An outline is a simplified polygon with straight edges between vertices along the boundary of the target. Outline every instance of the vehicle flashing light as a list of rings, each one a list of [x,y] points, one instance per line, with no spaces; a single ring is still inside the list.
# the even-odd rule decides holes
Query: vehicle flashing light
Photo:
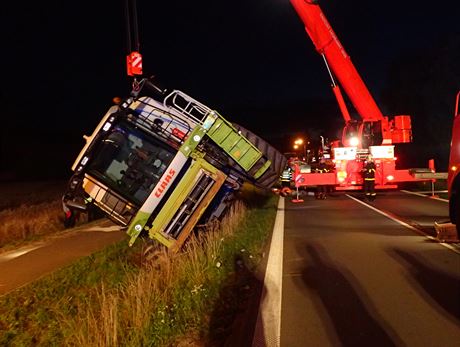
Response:
[[[390,181],[394,180],[394,176],[392,175],[388,175],[387,178],[388,181]]]
[[[112,124],[108,122],[104,124],[103,129],[104,131],[108,131],[110,128]]]
[[[451,167],[451,171],[455,172],[456,170],[457,172],[458,167],[454,165]]]
[[[86,156],[85,155],[81,161],[81,165],[85,165],[87,162],[89,158]]]
[[[339,182],[344,182],[347,176],[347,172],[345,171],[338,171],[337,174],[337,178]]]
[[[353,147],[357,147],[359,144],[359,139],[356,137],[351,137],[349,140],[349,145]]]
[[[121,105],[121,108],[125,109],[129,107],[130,105],[131,103],[132,105],[133,99],[131,98],[126,99]]]

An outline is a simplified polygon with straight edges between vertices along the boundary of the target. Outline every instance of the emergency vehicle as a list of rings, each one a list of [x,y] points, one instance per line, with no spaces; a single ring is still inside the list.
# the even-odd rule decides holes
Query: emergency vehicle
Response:
[[[316,0],[291,0],[291,3],[301,19],[308,35],[312,41],[317,51],[323,59],[330,77],[333,92],[336,98],[345,123],[342,133],[342,138],[331,145],[334,167],[334,172],[323,174],[302,174],[298,167],[294,175],[302,175],[296,182],[301,186],[320,185],[332,185],[338,190],[352,190],[361,189],[363,182],[361,173],[365,159],[370,155],[374,158],[377,168],[376,177],[376,189],[397,188],[397,182],[403,182],[423,180],[415,175],[416,171],[409,169],[396,169],[395,144],[412,142],[411,119],[409,115],[396,115],[392,117],[383,115],[357,71],[351,60],[320,7]],[[348,110],[339,85],[341,85],[355,109],[359,119],[353,118]]]
[[[460,159],[460,121],[459,106],[460,92],[458,92],[456,97],[455,110],[452,129],[452,134],[449,161],[447,182],[449,201],[449,211],[450,223],[435,223],[435,226],[438,233],[438,237],[442,240],[456,241],[460,241]],[[450,227],[454,224],[455,228]]]

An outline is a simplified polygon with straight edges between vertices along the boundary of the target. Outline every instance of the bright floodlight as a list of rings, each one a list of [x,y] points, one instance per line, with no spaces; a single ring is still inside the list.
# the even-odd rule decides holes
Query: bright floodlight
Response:
[[[357,147],[359,144],[359,139],[356,137],[351,137],[349,140],[349,142],[350,146],[355,147]]]

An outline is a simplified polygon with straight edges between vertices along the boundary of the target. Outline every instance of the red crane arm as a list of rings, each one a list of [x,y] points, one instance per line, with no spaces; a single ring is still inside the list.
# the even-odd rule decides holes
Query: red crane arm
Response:
[[[309,36],[313,42],[317,51],[323,55],[360,116],[365,121],[377,121],[385,119],[363,81],[352,63],[350,58],[341,44],[321,9],[316,1],[308,0],[290,0],[293,6],[303,22],[306,30]]]

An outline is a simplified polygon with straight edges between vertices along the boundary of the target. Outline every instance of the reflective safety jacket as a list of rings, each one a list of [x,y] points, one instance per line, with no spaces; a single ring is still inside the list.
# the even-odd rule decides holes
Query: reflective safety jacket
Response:
[[[366,162],[366,163],[363,169],[363,174],[364,180],[375,180],[375,178],[376,166],[374,162]]]
[[[280,177],[280,180],[286,182],[290,182],[292,179],[292,170],[290,168],[283,170],[283,171]]]

